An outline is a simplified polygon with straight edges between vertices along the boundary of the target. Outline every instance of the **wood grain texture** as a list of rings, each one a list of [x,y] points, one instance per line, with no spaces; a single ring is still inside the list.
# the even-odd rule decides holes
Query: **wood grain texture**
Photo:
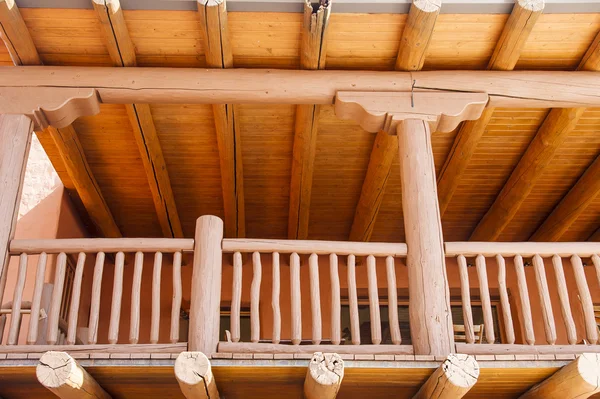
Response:
[[[260,299],[260,290],[262,278],[262,266],[260,254],[261,253],[255,252],[252,254],[253,274],[251,289],[251,342],[259,342],[260,338],[260,313],[259,309]]]
[[[344,363],[341,357],[335,353],[325,353],[317,352],[312,357],[309,364],[303,388],[305,398],[310,399],[334,399],[336,398],[344,376]]]
[[[78,316],[80,303],[82,283],[85,264],[86,257],[86,253],[79,253],[76,266],[74,280],[73,280],[71,301],[69,306],[68,321],[68,328],[66,342],[67,345],[74,345],[77,340],[77,334]]]
[[[34,288],[32,298],[31,312],[35,315],[40,313],[42,296],[45,278],[47,257],[46,253],[39,254],[36,270]],[[39,317],[31,317],[27,337],[27,344],[30,345],[35,344],[38,339],[38,335]]]
[[[400,42],[395,68],[396,70],[415,71],[422,69],[425,62],[425,57],[433,34],[436,21],[442,5],[442,0],[414,0],[411,5]]]
[[[280,257],[278,252],[274,252],[272,255],[272,303],[273,319],[272,342],[274,344],[278,344],[280,340],[281,336],[281,320],[280,297],[280,286],[281,282],[280,273]]]
[[[118,342],[120,322],[122,298],[123,292],[123,281],[125,257],[123,252],[118,252],[115,257],[113,284],[110,317],[108,335],[108,342],[111,344],[115,344]]]
[[[556,329],[552,306],[549,289],[546,276],[544,262],[542,258],[538,255],[533,256],[533,266],[535,274],[536,285],[538,290],[542,311],[542,319],[543,317],[545,335],[547,343],[551,345],[555,344],[557,338],[556,333]]]
[[[463,398],[477,382],[480,373],[479,366],[474,356],[461,354],[450,354],[446,360],[433,373],[422,386],[413,398],[418,399],[435,398],[445,399]]]
[[[461,301],[463,313],[465,340],[467,343],[471,344],[475,342],[472,308],[471,307],[470,288],[466,257],[460,254],[457,258],[460,282],[461,294]]]
[[[48,315],[46,338],[46,342],[50,345],[56,344],[58,340],[60,320],[61,300],[62,302],[66,270],[67,266],[67,259],[66,254],[61,253],[57,256],[53,288]]]
[[[290,281],[291,325],[291,342],[295,345],[299,345],[302,339],[301,291],[300,278],[300,256],[296,253],[292,253],[290,257]]]
[[[144,253],[139,251],[135,253],[133,278],[132,284],[130,326],[129,344],[135,344],[139,341],[140,323],[141,290],[143,271]]]
[[[568,342],[573,345],[577,343],[577,333],[574,321],[572,316],[568,290],[566,281],[561,257],[557,255],[552,257],[552,262],[556,278],[558,295],[561,305],[561,312],[565,327]]]
[[[577,255],[573,255],[570,259],[581,304],[584,317],[585,328],[587,341],[591,344],[596,344],[598,341],[598,327],[595,319],[594,306],[582,262],[581,258]]]
[[[161,290],[162,254],[161,252],[156,252],[154,258],[152,281],[152,296],[151,303],[152,303],[151,312],[150,343],[155,345],[159,341],[161,302]]]
[[[495,257],[498,268],[498,283],[501,305],[501,310],[503,318],[505,335],[506,343],[510,344],[514,344],[515,340],[515,335],[512,314],[510,306],[510,299],[506,281],[506,270],[505,261],[504,256],[498,255]]]
[[[476,258],[476,266],[480,290],[480,294],[485,330],[485,336],[487,344],[491,344],[495,342],[495,335],[489,288],[487,273],[487,266],[485,257],[479,254]]]
[[[31,36],[18,8],[15,1],[11,0],[5,0],[0,3],[0,35],[6,47],[14,65],[39,65],[42,63]]]
[[[516,255],[514,258],[514,262],[517,279],[517,283],[519,295],[519,302],[523,319],[523,333],[524,339],[527,344],[532,345],[535,343],[535,334],[533,328],[533,322],[528,287],[524,267],[523,259],[521,255]]]
[[[240,338],[240,316],[242,292],[242,269],[243,261],[241,252],[235,252],[233,256],[233,267],[232,290],[230,313],[230,318],[231,338],[233,342],[239,342]]]
[[[176,378],[179,384],[181,391],[186,398],[191,399],[219,399],[219,394],[214,375],[213,374],[210,361],[206,355],[201,352],[181,352],[176,360],[174,369]]]
[[[311,312],[312,342],[315,346],[321,343],[322,337],[322,327],[321,306],[320,287],[319,270],[318,255],[312,253],[309,257],[309,277]]]

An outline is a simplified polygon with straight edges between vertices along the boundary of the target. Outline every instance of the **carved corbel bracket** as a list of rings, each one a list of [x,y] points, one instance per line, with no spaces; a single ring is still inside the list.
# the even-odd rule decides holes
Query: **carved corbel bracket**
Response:
[[[0,99],[0,108],[7,114],[24,114],[30,117],[34,123],[34,130],[41,130],[51,126],[58,128],[63,128],[69,125],[76,119],[82,116],[97,115],[100,111],[100,102],[96,90],[92,88],[42,88],[4,87]]]
[[[382,129],[390,134],[396,134],[396,128],[399,122],[406,119],[418,119],[426,121],[430,124],[431,131],[449,132],[455,129],[461,121],[479,119],[488,101],[488,95],[484,93],[472,93],[433,91],[431,92],[337,92],[335,100],[335,114],[342,119],[350,119],[356,121],[364,130],[375,133]]]

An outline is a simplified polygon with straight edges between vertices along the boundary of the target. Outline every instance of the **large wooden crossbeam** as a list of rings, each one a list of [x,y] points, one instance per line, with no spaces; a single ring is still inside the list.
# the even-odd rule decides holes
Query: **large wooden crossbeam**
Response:
[[[372,234],[375,223],[384,195],[387,182],[391,172],[392,164],[396,156],[396,151],[398,143],[396,137],[384,131],[378,131],[372,150],[366,175],[363,184],[359,201],[356,208],[349,238],[352,241],[369,241]],[[395,69],[402,71],[416,71],[422,68],[425,60],[425,56],[441,7],[441,0],[432,1],[428,0],[418,0],[412,2],[405,27],[401,39]]]
[[[67,122],[58,129],[50,128],[46,131],[53,139],[68,175],[73,182],[75,189],[92,221],[96,226],[101,234],[106,237],[120,237],[121,234],[107,205],[87,161],[75,129]],[[17,5],[13,2],[1,1],[0,6],[0,34],[7,48],[15,65],[41,65],[41,60],[18,9]],[[5,101],[13,101],[8,97]]]
[[[422,386],[413,399],[426,399],[430,398],[449,399],[456,399],[464,397],[476,383],[479,376],[479,366],[474,357],[470,355],[458,354],[451,354],[447,358],[434,372]]]
[[[440,205],[440,212],[443,216],[453,196],[485,130],[495,110],[491,107],[486,109],[478,120],[464,122],[456,136],[453,145],[438,177],[438,194]],[[544,5],[544,0],[517,0],[510,16],[497,43],[493,54],[488,64],[487,70],[499,70],[506,71],[514,69],[519,57],[536,22],[543,11]]]
[[[489,210],[481,220],[472,234],[470,239],[476,241],[487,241],[496,240],[504,229],[510,222],[534,187],[534,183],[545,171],[557,152],[568,136],[575,128],[586,109],[579,107],[575,108],[552,109],[547,116],[524,154]],[[579,65],[578,70],[583,71],[600,71],[600,32]]]
[[[225,104],[214,102],[213,110],[220,160],[220,165],[225,221],[225,235],[232,238],[245,236],[245,210],[240,126],[237,120],[235,106],[230,103]],[[197,4],[201,31],[204,39],[204,47],[207,65],[212,68],[233,68],[233,57],[229,37],[226,0],[197,0]]]
[[[306,239],[308,235],[308,230],[314,163],[320,106],[313,104],[297,105],[296,115],[291,176],[288,227],[288,239]],[[304,6],[304,18],[302,34],[301,55],[301,68],[309,70],[324,69],[326,57],[326,35],[331,7],[331,0],[322,0],[317,10],[314,10],[310,0],[306,0]]]
[[[164,236],[180,238],[184,237],[166,165],[150,109],[149,104],[126,104],[126,108],[147,178],[160,225]],[[135,67],[137,63],[134,46],[124,19],[119,0],[93,0],[93,5],[104,32],[104,36],[111,59],[115,66],[124,67]]]

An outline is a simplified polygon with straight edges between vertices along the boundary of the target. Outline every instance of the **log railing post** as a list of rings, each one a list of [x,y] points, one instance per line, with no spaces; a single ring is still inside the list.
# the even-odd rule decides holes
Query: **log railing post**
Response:
[[[449,291],[444,254],[441,221],[437,194],[436,179],[429,124],[423,120],[408,119],[399,123],[397,131],[402,185],[402,199],[406,241],[408,250],[406,263],[408,268],[409,288],[409,314],[411,335],[415,354],[444,356],[454,352],[454,342],[452,320],[450,309]]]
[[[222,256],[223,222],[220,218],[210,215],[204,215],[197,219],[195,234],[192,281],[189,327],[189,336],[188,351],[199,351],[209,356],[216,351],[219,340],[219,330],[222,266]]]

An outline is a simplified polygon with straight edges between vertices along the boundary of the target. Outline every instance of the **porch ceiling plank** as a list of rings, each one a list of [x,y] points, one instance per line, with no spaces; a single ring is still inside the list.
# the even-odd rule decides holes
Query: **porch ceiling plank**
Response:
[[[461,181],[463,175],[494,113],[494,108],[488,107],[483,113],[479,119],[474,121],[465,121],[456,136],[452,147],[438,178],[438,194],[441,216],[443,216]],[[512,12],[506,23],[502,33],[497,43],[493,54],[487,66],[487,70],[513,70],[534,26],[541,15],[545,4],[543,0],[516,0]]]
[[[225,230],[226,237],[245,237],[245,216],[244,179],[242,157],[240,125],[237,120],[237,113],[233,104],[213,104],[213,110],[219,154],[223,197]],[[233,58],[229,35],[226,4],[226,0],[197,0],[199,19],[205,51],[207,66],[213,68],[233,68]]]
[[[50,135],[55,143],[66,170],[85,209],[100,233],[106,237],[121,237],[120,231],[103,197],[97,182],[87,162],[76,132],[73,127],[70,125],[59,130],[52,128],[46,130]],[[41,60],[28,30],[15,3],[11,1],[1,1],[0,6],[0,35],[9,51],[14,64],[18,66],[35,65],[42,65]]]
[[[442,399],[456,399],[461,398],[466,395],[477,382],[479,375],[479,366],[474,356],[462,354],[451,354],[433,373],[422,386],[413,399],[439,398]]]
[[[589,237],[588,241],[596,242],[600,242],[600,228],[599,228]]]
[[[349,238],[352,241],[369,241],[373,231],[378,213],[385,193],[385,188],[391,172],[392,165],[397,153],[398,140],[396,136],[391,136],[383,131],[379,131],[374,142],[366,174],[361,191],[361,195],[357,204]],[[425,59],[425,55],[434,30],[436,20],[441,10],[442,0],[414,0],[411,5],[406,24],[401,37],[395,68],[400,71],[416,71],[422,69]]]
[[[531,241],[558,241],[562,236],[585,210],[590,203],[600,194],[600,157],[599,155],[560,202],[542,224],[530,238]]]
[[[183,238],[183,232],[165,161],[152,116],[149,104],[127,104],[126,109],[146,174],[159,222],[164,236],[170,238]],[[101,24],[109,54],[114,65],[120,67],[133,67],[137,65],[135,49],[123,16],[119,0],[92,0],[97,17]]]
[[[575,129],[586,108],[562,108],[551,110],[537,132],[535,136],[489,210],[479,223],[469,239],[476,241],[491,241],[496,240],[518,211],[522,204],[533,189],[536,181],[544,172],[556,153],[568,136]],[[577,69],[581,71],[600,71],[600,33],[599,33],[586,53]]]
[[[313,173],[320,106],[313,104],[303,104],[296,107],[295,127],[290,188],[288,227],[288,239],[306,239],[308,235],[309,220]],[[326,61],[327,31],[332,0],[321,0],[318,10],[314,11],[310,0],[306,0],[304,6],[304,13],[301,48],[301,68],[309,70],[324,69]]]

